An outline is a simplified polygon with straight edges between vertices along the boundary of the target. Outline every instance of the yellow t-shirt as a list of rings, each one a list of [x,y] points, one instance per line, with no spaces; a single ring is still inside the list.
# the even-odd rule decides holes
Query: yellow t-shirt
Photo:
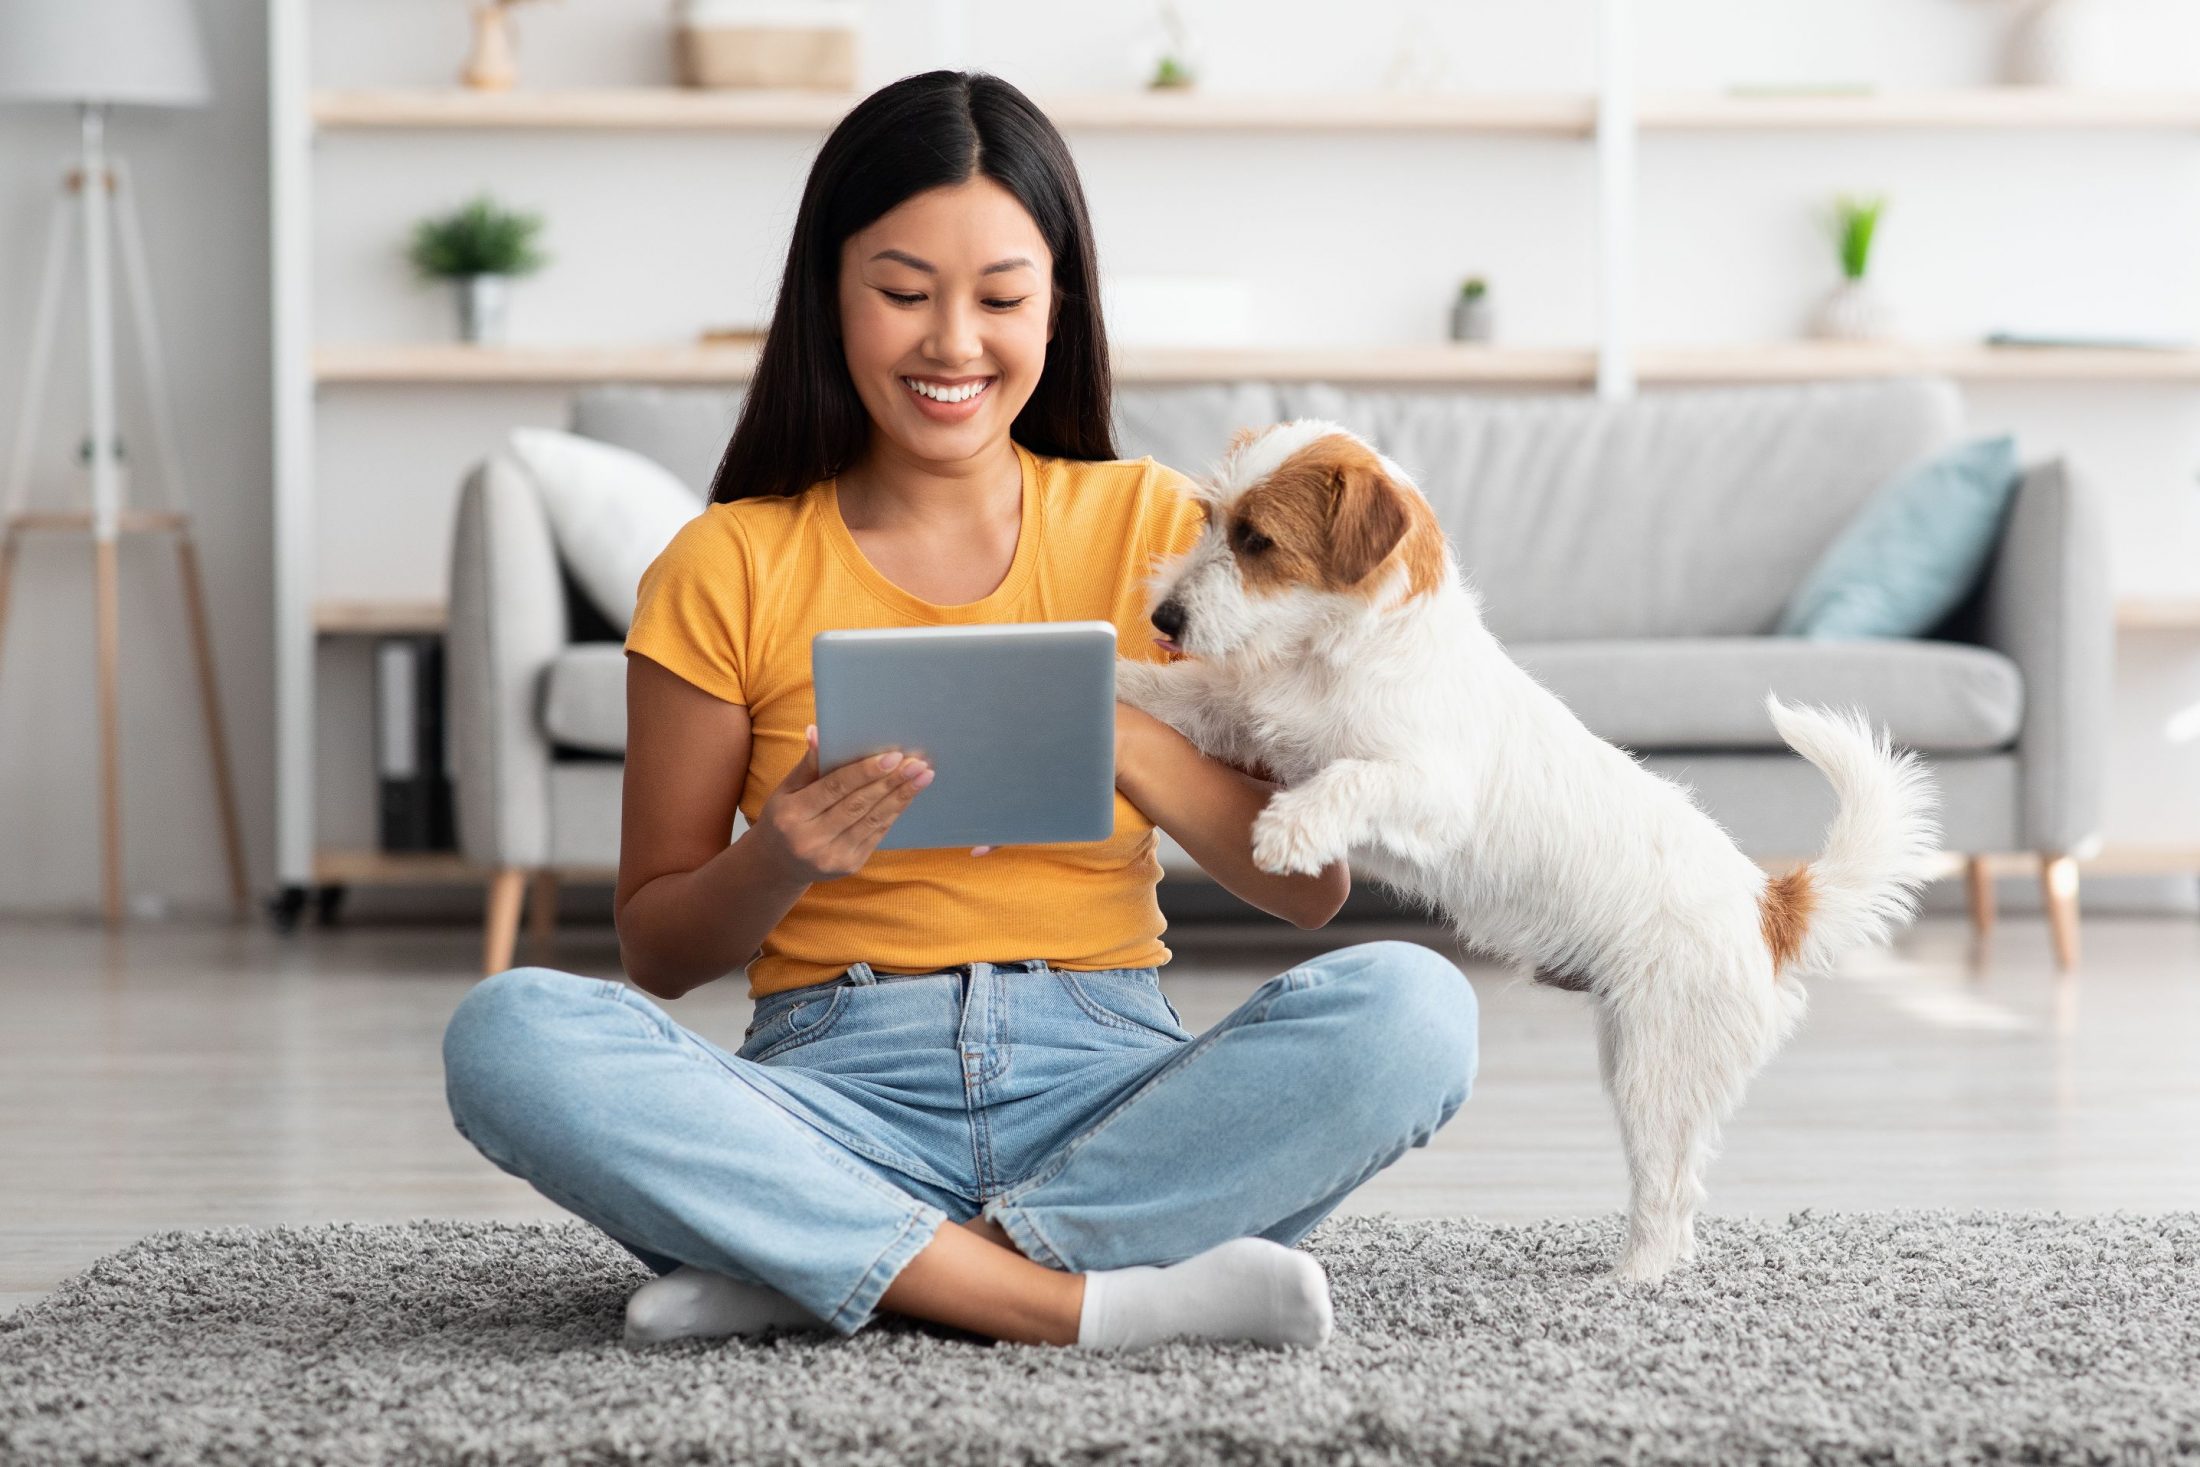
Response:
[[[1003,583],[981,600],[951,607],[929,603],[894,584],[867,561],[839,513],[835,480],[797,494],[711,504],[684,526],[644,572],[625,650],[642,653],[706,692],[749,708],[753,743],[740,808],[750,823],[805,750],[805,727],[815,720],[809,644],[818,630],[1017,621],[1108,620],[1118,627],[1121,656],[1167,662],[1146,617],[1146,578],[1154,562],[1190,547],[1202,520],[1184,476],[1148,458],[1095,462],[1037,456],[1018,444],[1023,500],[1018,545]],[[1170,958],[1155,890],[1161,875],[1152,823],[1118,791],[1113,835],[1103,841],[1004,846],[977,858],[966,849],[875,851],[859,871],[810,886],[766,937],[749,972],[751,998],[834,978],[860,958],[883,972],[927,973],[966,962],[1036,958],[1073,970],[1162,965]]]

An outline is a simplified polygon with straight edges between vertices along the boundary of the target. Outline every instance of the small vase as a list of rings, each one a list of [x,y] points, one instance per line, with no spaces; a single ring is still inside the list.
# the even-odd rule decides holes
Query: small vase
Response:
[[[1843,281],[1822,300],[1813,317],[1813,332],[1820,340],[1871,341],[1890,339],[1894,333],[1894,319],[1891,303],[1868,279],[1856,278]]]
[[[477,274],[460,277],[454,282],[457,294],[460,336],[463,341],[476,344],[501,344],[505,339],[509,276],[497,274]]]
[[[2020,0],[2021,8],[2008,34],[2003,64],[2004,80],[2017,85],[2072,86],[2103,83],[2109,71],[2106,40],[2095,0]]]
[[[1472,298],[1461,296],[1454,300],[1451,315],[1450,332],[1452,340],[1464,342],[1487,342],[1493,337],[1494,313],[1488,295]]]
[[[473,47],[462,72],[462,83],[470,89],[496,91],[509,90],[517,77],[513,46],[504,5],[492,1],[473,6]]]

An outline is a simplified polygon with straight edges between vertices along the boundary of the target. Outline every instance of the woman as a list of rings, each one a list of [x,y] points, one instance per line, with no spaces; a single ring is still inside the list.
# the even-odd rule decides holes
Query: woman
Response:
[[[1135,1349],[1178,1334],[1318,1345],[1332,1329],[1326,1276],[1295,1243],[1357,1186],[1447,1122],[1467,1097],[1475,1061],[1474,995],[1453,962],[1416,943],[1366,942],[1291,968],[1195,1039],[1162,993],[1156,825],[1235,894],[1304,928],[1322,926],[1348,894],[1344,862],[1314,876],[1270,876],[1252,865],[1250,828],[1274,784],[1208,758],[1165,724],[1118,704],[1116,832],[1106,841],[967,851],[874,849],[930,776],[894,752],[820,771],[808,672],[809,637],[822,628],[1110,618],[1127,656],[1162,657],[1142,614],[1146,571],[1199,536],[1203,516],[1172,470],[1115,456],[1094,247],[1080,184],[1061,137],[1018,89],[985,74],[938,71],[896,81],[853,108],[822,146],[806,185],[767,342],[706,507],[644,574],[628,641],[628,740],[616,916],[628,984],[523,967],[486,978],[460,1003],[444,1039],[453,1120],[492,1161],[604,1230],[658,1274],[628,1305],[628,1338],[642,1341],[818,1324],[852,1335],[882,1308],[1004,1340]],[[703,1040],[657,1006],[746,964],[757,1011],[738,1053]],[[750,826],[728,845],[736,807]]]

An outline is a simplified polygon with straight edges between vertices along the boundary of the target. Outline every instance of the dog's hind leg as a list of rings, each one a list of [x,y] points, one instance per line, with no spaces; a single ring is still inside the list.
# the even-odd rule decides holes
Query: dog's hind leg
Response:
[[[1695,1254],[1694,1219],[1704,1193],[1702,1176],[1715,1151],[1721,1124],[1731,1112],[1766,1050],[1763,1017],[1731,996],[1658,990],[1654,983],[1624,987],[1616,998],[1600,998],[1597,1004],[1600,1063],[1617,1118],[1629,1169],[1630,1197],[1627,1240],[1614,1274],[1627,1280],[1655,1281]]]

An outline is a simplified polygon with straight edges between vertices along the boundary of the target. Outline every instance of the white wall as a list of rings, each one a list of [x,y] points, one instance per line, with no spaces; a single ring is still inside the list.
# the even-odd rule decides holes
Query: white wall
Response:
[[[1890,193],[1875,270],[1920,339],[1964,339],[1998,327],[2181,334],[2200,324],[2200,138],[2173,134],[2037,133],[1643,137],[1637,330],[1646,345],[1790,338],[1835,269],[1811,212],[1840,190]],[[1595,334],[1592,145],[1403,134],[1188,136],[1072,133],[1108,272],[1239,272],[1251,280],[1266,343],[1439,340],[1451,289],[1470,271],[1493,278],[1503,341],[1585,346]],[[316,143],[317,336],[326,341],[421,340],[450,334],[449,301],[408,278],[400,250],[411,220],[484,187],[548,215],[552,268],[520,288],[512,330],[520,342],[686,340],[704,325],[763,319],[815,137],[796,134],[342,133]],[[257,880],[272,880],[268,748],[264,170],[260,10],[253,0],[208,0],[220,47],[221,107],[120,130],[147,174],[149,212],[174,220],[154,259],[178,352],[199,351],[186,448],[225,529],[216,599],[236,715]],[[1588,91],[1595,80],[1594,0],[1370,0],[1349,12],[1307,0],[1184,0],[1212,90],[1376,89],[1409,24],[1454,90]],[[329,387],[320,396],[320,591],[327,596],[440,596],[457,476],[510,423],[561,423],[565,394],[552,390]],[[1901,87],[1978,84],[1993,78],[2007,0],[1642,0],[1635,26],[1644,89],[1859,80]],[[2200,389],[2058,384],[1967,388],[1978,430],[2014,430],[2028,458],[2069,452],[2114,495],[2116,581],[2127,595],[2200,592],[2200,501],[2193,484]],[[88,641],[88,599],[25,577],[43,632],[25,615],[0,662],[0,815],[28,838],[0,844],[0,905],[95,906],[99,894],[89,692],[61,633]],[[996,71],[1036,94],[1129,86],[1154,34],[1149,7],[912,0],[869,5],[862,85],[952,61]],[[2125,641],[2109,827],[2111,841],[2200,844],[2200,747],[2168,741],[2164,721],[2200,701],[2200,637]],[[137,826],[132,885],[202,902],[221,891],[196,744],[159,726],[189,710],[174,649],[138,680]],[[313,50],[318,85],[438,85],[453,79],[468,38],[459,0],[315,0]],[[669,81],[668,6],[636,0],[568,0],[515,11],[524,86]],[[69,138],[66,119],[15,121],[0,136],[0,186],[19,199],[0,226],[0,341],[26,320],[34,191]],[[2200,14],[2178,0],[2100,0],[2127,38],[2116,60],[2135,84],[2200,86]],[[363,840],[371,830],[356,667],[333,657],[322,786],[324,837]]]

